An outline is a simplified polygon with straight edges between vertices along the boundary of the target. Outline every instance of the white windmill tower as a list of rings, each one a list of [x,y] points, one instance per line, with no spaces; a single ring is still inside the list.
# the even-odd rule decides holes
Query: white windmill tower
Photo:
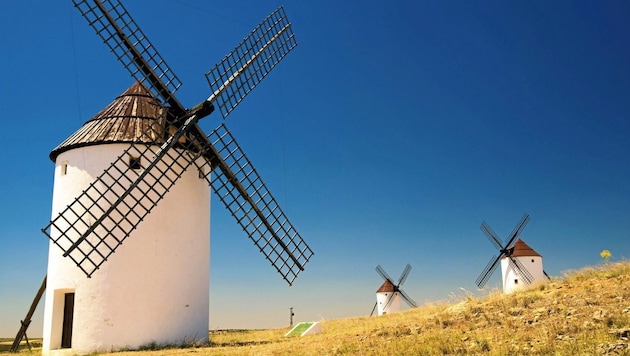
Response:
[[[376,309],[378,317],[379,316],[390,313],[396,312],[401,310],[402,302],[403,299],[410,307],[414,308],[418,305],[400,288],[406,279],[411,269],[411,265],[407,264],[400,277],[397,284],[394,284],[393,280],[379,264],[376,268],[377,273],[385,280],[376,292],[376,298],[377,300],[370,315],[371,317]]]
[[[502,273],[502,282],[503,292],[507,294],[523,289],[530,285],[545,281],[549,279],[548,275],[544,272],[542,260],[542,256],[535,251],[518,237],[518,236],[529,220],[529,215],[525,214],[521,220],[503,244],[494,232],[485,221],[481,224],[481,229],[491,242],[500,252],[499,256],[494,255],[475,282],[482,289],[500,262]]]
[[[71,259],[65,258],[63,249],[72,246],[68,241],[50,242],[44,328],[44,351],[71,347],[76,352],[109,349],[113,346],[139,347],[139,343],[157,340],[174,343],[183,340],[205,340],[208,328],[209,272],[210,194],[208,184],[194,169],[185,170],[171,190],[135,230],[116,254],[108,257],[116,237],[109,238],[99,245],[99,238],[88,237],[88,241],[95,246],[92,253],[86,248],[78,269]],[[51,234],[56,239],[60,238],[59,230],[84,228],[71,223],[75,215],[92,214],[99,209],[86,199],[82,199],[84,206],[72,203],[86,187],[92,191],[100,207],[116,199],[114,191],[99,197],[96,190],[104,189],[101,184],[93,188],[89,185],[120,156],[126,161],[116,165],[122,170],[130,169],[123,177],[136,178],[147,165],[146,155],[137,155],[126,151],[131,143],[157,146],[152,135],[137,136],[137,130],[144,126],[157,125],[166,111],[141,83],[137,82],[54,150],[49,155],[55,163],[52,216],[66,216],[56,223],[57,231]],[[117,222],[110,221],[99,228],[97,234],[120,236],[119,227],[130,222],[119,212],[115,212]],[[145,207],[157,198],[158,193],[150,191],[137,202]],[[106,258],[110,259],[109,263],[98,266],[99,271],[87,279],[82,269],[94,268]],[[126,179],[117,181],[123,186],[131,183]],[[72,213],[64,212],[66,206],[73,206]],[[203,166],[202,159],[197,157],[198,165]]]
[[[181,84],[118,0],[73,0],[76,7],[134,78],[138,81],[50,153],[56,166],[53,196],[52,219],[42,231],[51,239],[45,303],[43,354],[59,351],[81,353],[139,347],[149,343],[166,344],[208,340],[210,199],[209,184],[257,247],[290,285],[314,254],[288,220],[227,128],[222,124],[207,136],[196,123],[213,112],[216,104],[225,118],[296,44],[282,7],[273,12],[212,70],[206,74],[213,95],[190,109],[186,109],[173,94]]]
[[[538,283],[547,279],[546,275],[543,269],[542,256],[539,254],[519,238],[518,238],[510,248],[508,248],[507,256],[501,259],[501,265],[503,281],[503,289],[504,293],[508,294],[518,290],[524,289],[527,285]],[[515,266],[522,266],[528,273],[527,278],[523,278],[520,272]],[[519,263],[510,263],[510,260],[515,260]]]

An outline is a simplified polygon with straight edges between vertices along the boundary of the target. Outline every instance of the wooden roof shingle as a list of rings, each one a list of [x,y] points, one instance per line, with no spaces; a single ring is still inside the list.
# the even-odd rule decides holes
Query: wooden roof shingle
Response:
[[[160,144],[164,142],[164,133],[165,119],[168,109],[161,104],[148,90],[142,83],[136,82],[106,107],[89,120],[77,131],[50,152],[49,158],[54,162],[59,154],[75,148],[99,144],[114,143],[129,143]]]
[[[529,257],[536,256],[543,257],[539,254],[528,245],[519,238],[516,241],[508,250],[509,254],[509,256],[514,257],[525,256]]]
[[[395,287],[390,280],[386,279],[382,285],[381,285],[377,291],[377,293],[388,292],[393,292],[395,291]]]

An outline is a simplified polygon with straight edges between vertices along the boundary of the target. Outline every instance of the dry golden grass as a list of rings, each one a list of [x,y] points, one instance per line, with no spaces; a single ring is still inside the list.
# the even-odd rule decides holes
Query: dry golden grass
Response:
[[[512,355],[596,355],[601,354],[630,355],[629,337],[630,329],[630,262],[618,262],[567,273],[563,278],[507,296],[498,292],[479,298],[468,295],[462,296],[458,302],[427,305],[411,310],[380,317],[367,317],[330,320],[322,323],[323,330],[321,334],[303,337],[283,337],[288,329],[229,331],[215,331],[210,333],[211,345],[204,347],[170,349],[116,353],[116,356],[174,355],[285,355],[289,354],[312,355],[442,355],[449,354]]]

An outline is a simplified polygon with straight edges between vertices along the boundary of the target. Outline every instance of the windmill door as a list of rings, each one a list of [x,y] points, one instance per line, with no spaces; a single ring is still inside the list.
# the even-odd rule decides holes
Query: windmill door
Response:
[[[74,300],[75,293],[65,293],[64,298],[64,311],[63,320],[62,333],[61,348],[71,348],[72,344],[72,328],[73,322]]]

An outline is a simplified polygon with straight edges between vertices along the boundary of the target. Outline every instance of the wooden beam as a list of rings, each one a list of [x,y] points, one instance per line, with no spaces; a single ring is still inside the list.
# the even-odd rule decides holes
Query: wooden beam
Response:
[[[22,340],[26,334],[27,329],[31,322],[31,319],[44,292],[46,288],[47,274],[43,280],[41,285],[35,297],[25,318],[21,323],[21,326],[19,330],[9,351],[9,352],[14,353],[18,352],[19,346]]]

